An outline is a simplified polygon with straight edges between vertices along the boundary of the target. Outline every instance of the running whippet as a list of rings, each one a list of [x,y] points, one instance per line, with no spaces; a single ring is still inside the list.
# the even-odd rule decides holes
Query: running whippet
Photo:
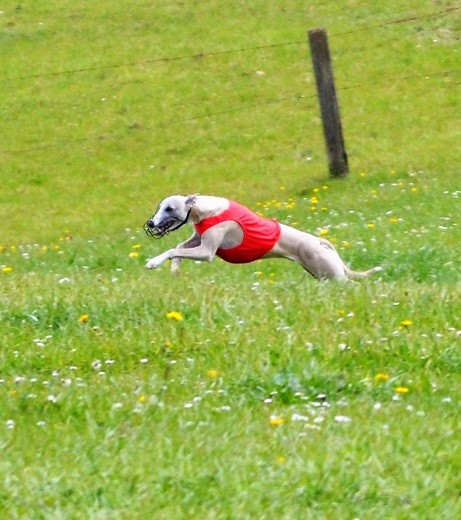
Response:
[[[162,237],[188,223],[192,223],[195,229],[194,234],[187,240],[149,260],[146,265],[147,269],[157,268],[167,260],[171,259],[171,271],[178,272],[181,259],[186,258],[201,261],[211,261],[216,255],[229,263],[247,263],[262,258],[286,258],[297,262],[315,278],[345,280],[349,278],[363,278],[381,270],[380,266],[359,272],[353,271],[346,266],[332,244],[327,240],[259,216],[236,202],[220,197],[196,195],[173,195],[163,200],[154,215],[145,223],[144,228],[147,234],[156,238]]]

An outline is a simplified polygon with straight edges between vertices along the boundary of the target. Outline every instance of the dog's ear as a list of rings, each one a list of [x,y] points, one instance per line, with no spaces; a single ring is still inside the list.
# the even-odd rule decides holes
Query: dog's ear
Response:
[[[186,207],[191,208],[196,204],[196,198],[198,194],[193,194],[195,195],[190,195],[186,196],[186,200],[185,201]]]

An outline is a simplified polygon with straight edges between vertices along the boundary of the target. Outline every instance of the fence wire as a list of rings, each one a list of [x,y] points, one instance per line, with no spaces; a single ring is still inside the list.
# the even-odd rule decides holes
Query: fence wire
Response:
[[[307,39],[288,42],[263,45],[251,47],[171,57],[162,57],[134,62],[90,67],[70,70],[56,71],[17,77],[0,79],[3,82],[56,76],[94,71],[159,63],[164,63],[201,58],[209,58],[236,53],[264,50],[297,45],[307,45]],[[158,128],[166,128],[173,125],[206,119],[218,118],[225,115],[290,101],[291,102],[310,101],[317,98],[317,94],[299,95],[294,95],[263,100],[258,102],[243,104],[217,111],[159,122],[156,126],[143,126],[143,130],[152,130]],[[62,147],[72,144],[109,139],[116,135],[117,131],[103,134],[99,133],[72,139],[61,139],[50,143],[38,142],[25,143],[26,146],[16,149],[5,149],[0,152],[6,154],[17,154]],[[391,76],[385,77],[378,81],[354,84],[338,87],[337,91],[345,91],[357,89],[378,88],[386,86],[391,82],[414,81],[445,76],[449,77],[460,73],[461,69],[434,72],[430,74],[411,74],[403,76]],[[396,19],[382,23],[359,28],[330,35],[331,38],[340,37],[356,33],[378,29],[392,25],[413,22],[418,20],[440,18],[461,9],[461,7],[451,7],[439,11]]]
[[[289,42],[285,42],[261,45],[243,48],[230,49],[219,51],[201,52],[193,54],[173,56],[168,56],[123,63],[102,65],[57,71],[51,71],[47,72],[8,78],[0,78],[1,82],[41,78],[71,74],[129,67],[140,66],[150,64],[158,64],[179,61],[209,58],[232,54],[272,49],[291,46],[305,45],[307,40],[303,39]],[[419,20],[437,18],[442,17],[456,11],[461,10],[461,7],[451,7],[438,11],[415,16],[406,17],[382,23],[331,34],[330,38],[340,37],[360,32],[368,31],[393,25],[407,23]]]

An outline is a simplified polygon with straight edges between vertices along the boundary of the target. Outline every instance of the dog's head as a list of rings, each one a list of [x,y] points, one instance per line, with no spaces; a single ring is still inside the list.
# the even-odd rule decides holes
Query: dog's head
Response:
[[[144,229],[147,234],[155,238],[160,238],[173,231],[178,229],[188,222],[191,210],[195,203],[196,195],[183,196],[181,195],[173,195],[163,200],[159,205],[155,213],[144,225]]]

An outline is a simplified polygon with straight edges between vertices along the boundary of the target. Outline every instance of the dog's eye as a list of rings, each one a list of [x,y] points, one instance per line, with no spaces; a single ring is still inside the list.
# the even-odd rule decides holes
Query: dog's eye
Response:
[[[165,208],[165,212],[167,213],[171,213],[173,210],[174,209],[170,206],[168,206]]]

